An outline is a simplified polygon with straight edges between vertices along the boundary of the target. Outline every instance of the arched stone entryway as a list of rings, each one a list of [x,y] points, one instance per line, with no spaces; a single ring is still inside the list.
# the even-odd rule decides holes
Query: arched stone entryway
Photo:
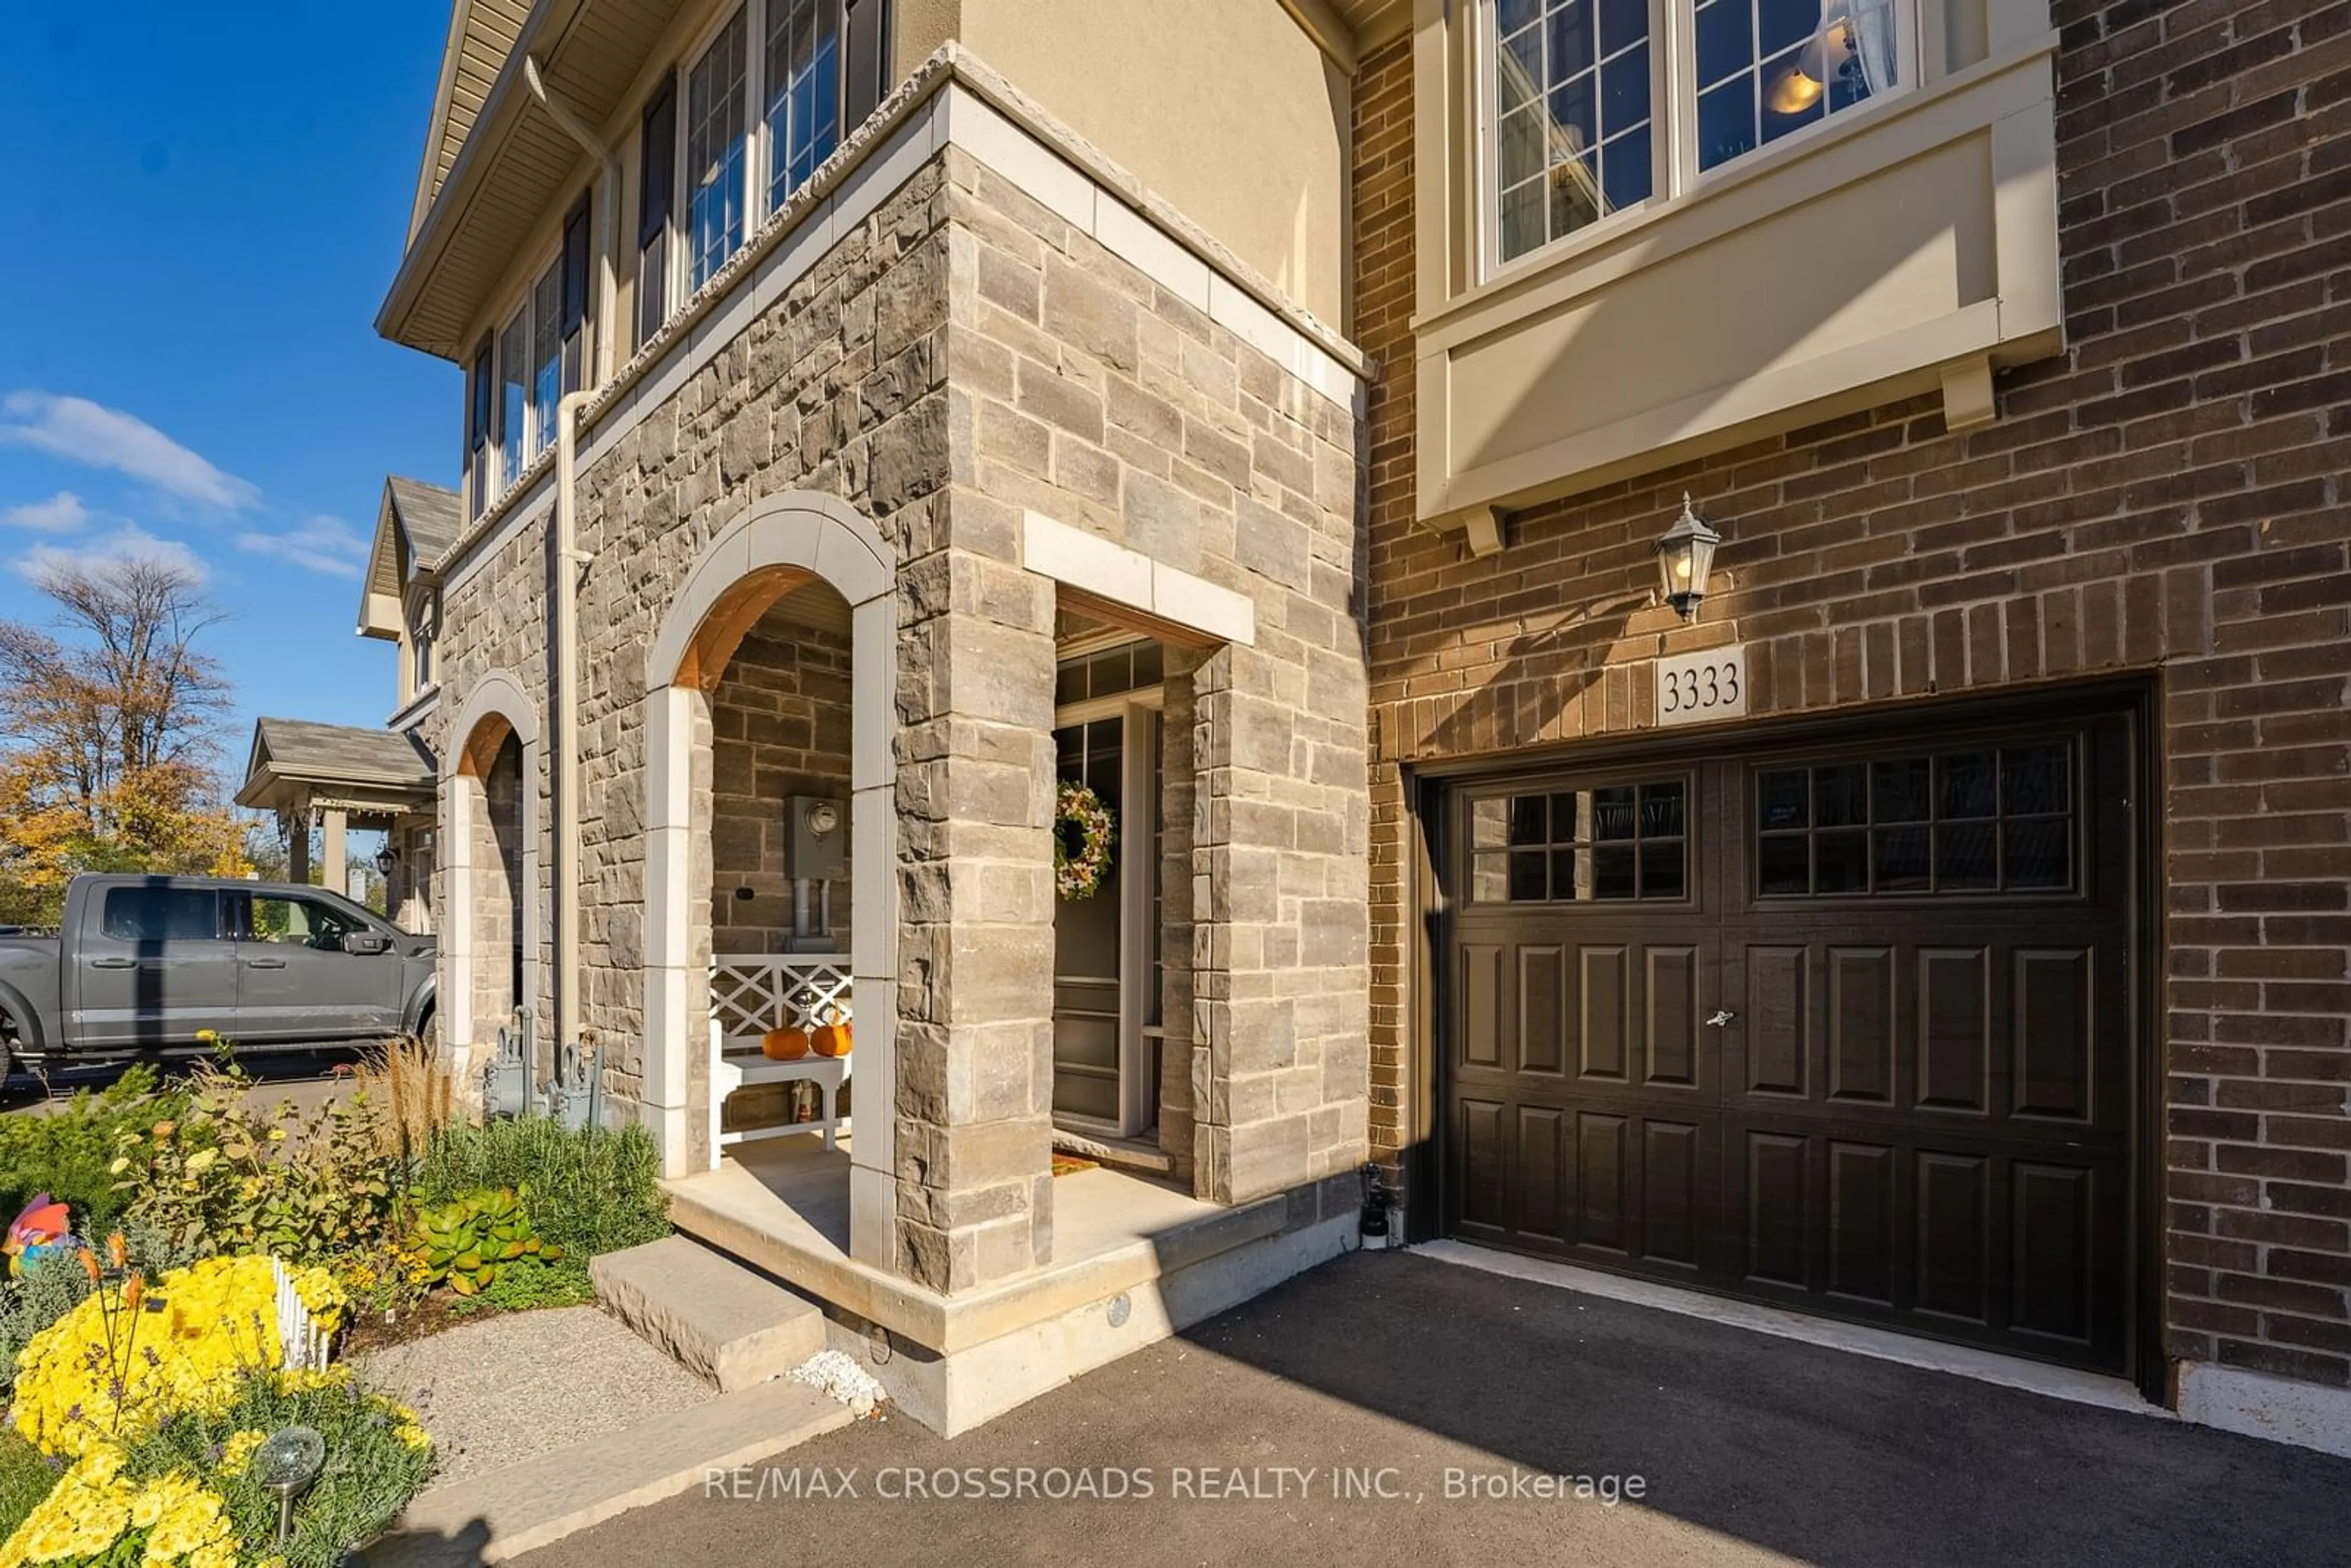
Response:
[[[695,800],[709,798],[710,695],[746,635],[788,594],[820,580],[850,608],[852,662],[851,810],[852,957],[857,1102],[866,1108],[852,1141],[851,1253],[862,1260],[891,1268],[895,1255],[894,1098],[895,948],[899,908],[893,742],[896,653],[893,554],[871,523],[835,497],[790,492],[758,502],[702,549],[674,599],[647,657],[645,706],[645,1117],[661,1144],[664,1170],[673,1176],[716,1163],[708,1128],[712,1042],[708,1015],[711,876],[696,852]]]
[[[537,715],[519,679],[496,671],[473,685],[453,727],[442,791],[445,896],[443,921],[442,1036],[461,1084],[470,1084],[486,1050],[517,1006],[537,1006],[542,933],[538,914],[540,737]]]

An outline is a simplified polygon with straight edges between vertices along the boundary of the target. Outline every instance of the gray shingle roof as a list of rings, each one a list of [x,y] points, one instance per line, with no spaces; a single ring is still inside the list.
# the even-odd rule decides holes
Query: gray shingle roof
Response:
[[[405,476],[391,476],[387,482],[398,519],[418,563],[430,568],[456,540],[463,523],[458,492]]]
[[[275,717],[258,718],[254,760],[256,766],[266,760],[271,771],[280,777],[311,780],[361,782],[432,789],[436,778],[433,758],[411,734]]]

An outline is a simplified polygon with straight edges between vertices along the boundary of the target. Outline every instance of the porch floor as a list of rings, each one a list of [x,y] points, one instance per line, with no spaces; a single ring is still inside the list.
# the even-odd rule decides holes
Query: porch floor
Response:
[[[813,1138],[794,1137],[736,1146],[716,1169],[664,1183],[676,1227],[841,1310],[945,1354],[986,1342],[1284,1229],[1289,1202],[1280,1196],[1229,1208],[1201,1201],[1172,1183],[1106,1168],[1078,1171],[1053,1180],[1053,1255],[1050,1263],[1017,1278],[948,1297],[850,1256],[849,1138],[829,1152]]]

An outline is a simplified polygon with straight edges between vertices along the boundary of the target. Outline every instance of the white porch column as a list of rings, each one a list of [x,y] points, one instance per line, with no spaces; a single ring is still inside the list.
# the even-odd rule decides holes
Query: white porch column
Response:
[[[329,808],[322,812],[323,821],[320,885],[340,894],[348,894],[350,882],[346,840],[347,815],[341,808]]]
[[[886,588],[852,609],[852,1012],[860,1103],[852,1119],[850,1207],[852,1256],[860,1261],[896,1271],[895,1040],[898,923],[897,831],[893,737],[896,716],[896,608],[893,594]]]
[[[660,1150],[664,1176],[684,1176],[693,1168],[688,1083],[689,1052],[709,1051],[707,976],[692,972],[689,912],[692,826],[691,754],[695,692],[666,683],[646,695],[643,773],[646,779],[643,1093],[643,1116]]]

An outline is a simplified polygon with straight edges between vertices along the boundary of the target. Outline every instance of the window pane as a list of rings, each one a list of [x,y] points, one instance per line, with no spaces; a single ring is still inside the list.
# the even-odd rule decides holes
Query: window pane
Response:
[[[1504,261],[1541,246],[1546,240],[1545,182],[1539,178],[1505,193],[1501,199],[1500,255]]]
[[[1564,81],[1588,69],[1594,60],[1590,6],[1585,0],[1570,0],[1549,16],[1544,31],[1551,82]]]
[[[1477,902],[1505,902],[1509,895],[1507,857],[1498,853],[1480,853],[1474,856],[1472,896]]]
[[[117,941],[208,940],[217,938],[217,895],[210,890],[138,887],[119,887],[107,890],[102,906],[101,927],[104,936]]]
[[[1471,841],[1474,847],[1482,849],[1501,847],[1506,841],[1508,801],[1498,797],[1477,800],[1471,805]]]
[[[1588,900],[1591,896],[1591,851],[1565,848],[1552,850],[1551,857],[1551,886],[1553,898],[1560,900]]]
[[[1751,67],[1755,59],[1748,0],[1708,0],[1697,8],[1697,79],[1701,88],[1710,87]]]
[[[1766,142],[1823,118],[1827,109],[1822,86],[1802,68],[1802,48],[1789,49],[1765,64],[1761,73],[1765,86],[1761,123],[1762,140]]]
[[[1991,822],[1970,823],[1939,824],[1935,832],[1937,850],[1937,883],[1939,891],[1991,888],[1996,884],[1995,842],[1996,828]]]
[[[1869,834],[1859,830],[1819,833],[1816,841],[1816,892],[1823,894],[1861,893],[1868,890]]]
[[[1603,195],[1609,211],[1633,206],[1648,199],[1652,193],[1654,168],[1650,127],[1645,123],[1604,145],[1602,175]]]
[[[739,10],[725,26],[689,73],[687,100],[686,178],[689,193],[689,289],[699,289],[727,260],[744,239],[745,57],[745,18]]]
[[[837,147],[840,134],[840,0],[769,0],[766,60],[769,208],[781,205]]]
[[[1610,59],[1602,69],[1602,135],[1609,136],[1648,119],[1650,96],[1649,52],[1646,42]]]
[[[1580,831],[1581,818],[1578,808],[1578,796],[1568,791],[1551,796],[1550,805],[1552,841],[1558,843],[1578,842],[1589,835]]]
[[[1643,844],[1640,854],[1640,896],[1645,899],[1675,899],[1682,897],[1685,892],[1685,845],[1678,841]]]
[[[1617,787],[1594,791],[1593,795],[1593,837],[1599,840],[1631,840],[1636,833],[1635,792],[1632,787]]]
[[[1647,0],[1599,0],[1599,30],[1603,56],[1612,54],[1647,36],[1649,25]]]
[[[1759,843],[1759,890],[1764,895],[1801,895],[1810,892],[1809,836],[1800,833],[1762,838]]]
[[[2050,889],[2070,886],[2070,821],[2063,817],[2011,821],[2005,825],[2004,864],[2006,884],[2012,888]]]
[[[1679,837],[1684,831],[1684,786],[1680,780],[1642,785],[1640,789],[1641,837]]]
[[[1808,774],[1803,768],[1768,771],[1758,776],[1759,828],[1769,831],[1804,827],[1808,822]]]
[[[1700,96],[1698,105],[1698,162],[1700,169],[1709,169],[1752,150],[1757,145],[1752,81],[1749,77],[1740,76]]]
[[[1813,772],[1814,821],[1820,826],[1859,826],[1867,823],[1866,769],[1858,764],[1818,768]]]
[[[560,258],[543,274],[533,292],[532,304],[534,365],[532,383],[533,424],[528,451],[534,456],[553,442],[557,405],[562,387],[562,343],[560,334],[561,287]]]
[[[2067,749],[2062,746],[2006,748],[2001,754],[2002,810],[2011,814],[2038,814],[2067,811],[2070,806],[2068,782],[2069,768]]]
[[[1510,843],[1513,845],[1541,845],[1549,841],[1546,831],[1545,800],[1542,796],[1521,796],[1511,799],[1510,821]]]
[[[1541,0],[1498,0],[1497,12],[1499,29],[1506,37],[1531,24],[1542,11]]]
[[[1876,763],[1872,768],[1876,821],[1881,823],[1926,821],[1930,815],[1930,765],[1926,758]]]
[[[1593,852],[1593,897],[1602,900],[1633,899],[1636,894],[1635,852],[1632,846],[1601,847]]]
[[[1542,901],[1546,895],[1545,872],[1547,856],[1542,851],[1513,852],[1510,857],[1510,896],[1512,901]]]
[[[1930,886],[1931,863],[1928,830],[1924,825],[1879,830],[1875,836],[1876,852],[1875,885],[1878,892],[1925,891]]]
[[[518,312],[504,331],[499,344],[501,414],[503,420],[502,486],[513,484],[524,465],[529,339],[528,329],[528,310]]]
[[[1504,188],[1512,188],[1537,178],[1545,167],[1546,151],[1543,139],[1545,123],[1541,106],[1532,104],[1505,118],[1499,131],[1497,149],[1499,175]]]
[[[1759,0],[1757,33],[1761,53],[1770,55],[1812,39],[1821,19],[1821,6],[1817,0]]]
[[[1985,818],[1994,814],[1993,774],[1993,754],[1984,752],[1947,756],[1937,759],[1939,803],[1938,815],[1943,818]]]

